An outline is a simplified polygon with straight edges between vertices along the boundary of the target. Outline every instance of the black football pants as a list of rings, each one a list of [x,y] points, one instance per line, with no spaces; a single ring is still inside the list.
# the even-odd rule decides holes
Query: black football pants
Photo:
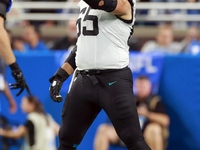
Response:
[[[61,127],[59,133],[59,138],[60,144],[58,150],[75,150],[80,143],[86,132],[100,111],[104,109],[114,126],[121,140],[125,143],[129,150],[150,150],[150,149],[145,142],[140,128],[138,116],[132,87],[133,87],[132,74],[130,69],[128,67],[119,70],[111,71],[103,71],[79,72],[77,76],[74,80],[70,91],[67,95],[62,112],[62,122]]]

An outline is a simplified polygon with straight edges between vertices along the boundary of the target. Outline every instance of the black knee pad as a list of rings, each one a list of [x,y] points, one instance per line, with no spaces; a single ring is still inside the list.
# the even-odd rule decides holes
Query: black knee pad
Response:
[[[143,134],[142,133],[140,129],[141,128],[126,128],[120,135],[121,140],[123,141],[129,150],[151,150],[148,146],[144,140]]]
[[[58,148],[58,150],[76,150],[76,148],[72,146],[68,145],[70,146],[67,145],[69,144],[63,143],[61,140]]]
[[[76,137],[70,136],[67,134],[65,134],[65,131],[62,125],[61,126],[59,132],[59,141],[60,143],[59,148],[60,146],[59,150],[76,150],[80,143],[81,142],[75,142]]]
[[[142,140],[137,141],[135,144],[130,147],[127,148],[130,150],[151,150],[151,149],[146,143],[144,140],[145,139],[140,139]]]
[[[128,148],[129,147],[131,146],[139,140],[143,138],[142,132],[131,127],[132,128],[127,128],[122,131],[120,135],[120,132],[119,135],[121,139],[125,144]]]

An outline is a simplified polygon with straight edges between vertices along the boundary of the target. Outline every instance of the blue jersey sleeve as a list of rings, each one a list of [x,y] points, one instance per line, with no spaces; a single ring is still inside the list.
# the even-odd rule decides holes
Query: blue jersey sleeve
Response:
[[[12,4],[12,0],[10,0],[9,3],[9,5],[7,9],[6,13],[10,11]]]

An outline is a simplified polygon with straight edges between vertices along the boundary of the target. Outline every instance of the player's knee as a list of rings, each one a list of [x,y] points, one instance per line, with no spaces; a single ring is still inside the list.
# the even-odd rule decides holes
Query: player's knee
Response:
[[[58,133],[59,139],[60,140],[64,141],[66,138],[64,133],[66,132],[63,130],[62,124],[61,126]]]
[[[71,137],[65,134],[64,135],[61,129],[59,131],[59,145],[58,150],[76,150],[79,144],[80,143],[74,143],[72,139],[74,138],[69,138]]]
[[[125,144],[129,150],[151,150],[144,140],[141,130],[137,130],[133,128],[126,128],[122,133],[121,135],[120,133],[120,137]]]
[[[127,148],[130,150],[151,150],[151,149],[146,143],[144,140],[145,139],[142,139],[138,141],[131,146]]]
[[[124,142],[127,147],[130,147],[140,139],[143,139],[143,136],[141,131],[138,131],[133,128],[128,128],[124,129],[120,134],[120,137],[123,142]]]
[[[60,143],[58,149],[59,150],[76,150],[76,148],[72,146],[68,146],[62,143]]]
[[[65,129],[66,128],[61,125],[59,132],[58,136],[59,134],[59,140],[61,144],[61,147],[67,146],[68,148],[72,148],[68,150],[70,150],[76,148],[77,148],[80,143],[81,142],[77,142],[76,138],[77,139],[76,135],[71,135],[66,133]]]
[[[155,123],[150,123],[152,124],[149,124],[146,128],[144,132],[144,136],[147,135],[145,136],[151,135],[153,137],[162,135],[162,128],[159,124]]]

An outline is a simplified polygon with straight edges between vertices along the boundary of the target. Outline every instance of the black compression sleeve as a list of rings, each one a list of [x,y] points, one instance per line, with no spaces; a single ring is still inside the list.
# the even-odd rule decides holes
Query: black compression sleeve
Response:
[[[65,61],[66,62],[67,62],[71,65],[74,70],[75,70],[77,66],[76,65],[75,59],[76,55],[77,47],[76,45],[71,52],[70,54]]]
[[[4,1],[1,1],[0,4],[0,16],[4,18],[5,20],[6,18],[6,13],[8,6]]]
[[[96,9],[104,10],[105,11],[110,12],[114,11],[117,6],[117,0],[84,0],[91,8]],[[102,6],[99,6],[99,4],[102,4]]]

